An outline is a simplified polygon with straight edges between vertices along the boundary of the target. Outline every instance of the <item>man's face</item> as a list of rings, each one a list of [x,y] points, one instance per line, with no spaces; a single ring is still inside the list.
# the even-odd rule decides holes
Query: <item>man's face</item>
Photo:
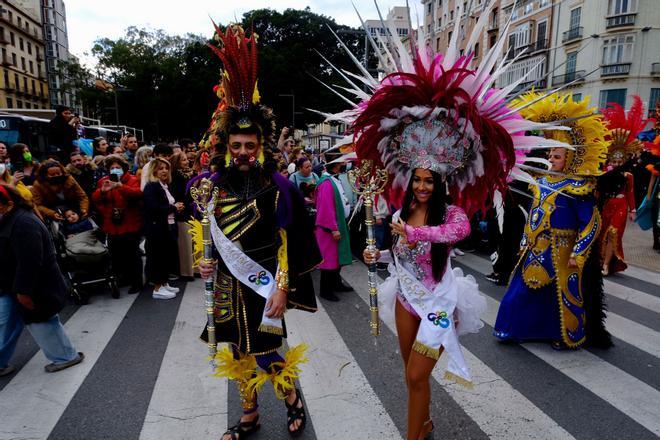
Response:
[[[107,151],[109,145],[107,141],[107,140],[104,139],[99,142],[98,150],[100,151],[100,152],[105,154]]]
[[[231,134],[229,137],[228,147],[234,167],[235,166],[241,171],[247,171],[256,164],[256,162],[261,150],[261,144],[256,134]]]
[[[551,164],[551,171],[560,172],[563,170],[566,162],[566,148],[553,148],[550,152],[549,157],[549,161]]]
[[[78,154],[76,154],[70,158],[71,164],[75,167],[79,169],[83,168],[85,164],[85,160],[82,155]]]
[[[126,142],[126,146],[129,151],[134,152],[138,149],[138,143],[137,138],[133,136],[129,136]]]
[[[291,152],[294,145],[295,144],[294,141],[286,141],[284,145],[284,149],[287,154]]]
[[[276,162],[280,162],[278,161],[282,160],[282,153],[280,152],[275,152],[277,153],[273,153],[273,160]]]

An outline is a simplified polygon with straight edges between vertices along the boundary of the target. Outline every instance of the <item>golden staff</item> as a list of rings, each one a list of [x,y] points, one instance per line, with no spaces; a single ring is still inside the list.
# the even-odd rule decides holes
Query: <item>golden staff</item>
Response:
[[[373,207],[375,196],[382,193],[388,181],[388,172],[384,169],[379,169],[373,166],[373,161],[369,160],[364,160],[359,168],[352,170],[348,172],[348,177],[354,192],[361,196],[363,200],[365,211],[365,223],[367,230],[367,237],[366,242],[368,252],[375,252],[377,249],[375,244]],[[368,284],[370,297],[370,320],[371,334],[377,337],[380,333],[380,326],[377,295],[377,266],[375,262],[368,265]]]
[[[213,182],[208,177],[200,180],[199,186],[190,188],[191,196],[198,210],[202,215],[201,225],[202,229],[203,262],[213,264],[213,244],[211,234],[211,227],[209,217],[209,205],[217,200],[218,192],[218,188],[214,188]],[[214,284],[215,276],[212,276],[205,280],[205,305],[207,321],[208,348],[210,359],[210,365],[215,369],[215,359],[217,348],[215,329],[214,308]]]

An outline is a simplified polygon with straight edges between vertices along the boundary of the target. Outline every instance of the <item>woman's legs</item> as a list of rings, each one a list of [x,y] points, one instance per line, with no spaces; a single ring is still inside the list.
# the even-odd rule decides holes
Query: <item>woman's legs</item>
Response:
[[[15,299],[8,293],[0,296],[0,370],[8,367],[8,363],[14,352],[19,338],[24,327],[23,322],[18,313]]]
[[[417,353],[412,350],[419,326],[420,321],[403,307],[397,299],[395,307],[396,324],[401,354],[404,362],[405,377],[408,390],[408,419],[407,440],[417,440],[422,433],[424,423],[430,419],[429,411],[430,401],[430,388],[429,379],[432,371],[437,361]]]

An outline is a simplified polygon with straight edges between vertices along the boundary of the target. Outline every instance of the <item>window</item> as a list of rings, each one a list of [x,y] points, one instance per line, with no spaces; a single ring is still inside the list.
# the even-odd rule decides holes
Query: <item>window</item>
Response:
[[[612,89],[608,90],[601,90],[600,94],[599,107],[602,109],[607,107],[611,103],[616,103],[620,105],[625,108],[626,96],[627,89]]]
[[[17,58],[15,53],[12,53],[12,64],[15,66],[17,66]]]
[[[21,67],[23,71],[27,70],[26,65],[26,61],[24,57],[21,57]]]
[[[29,55],[32,55],[32,45],[29,41],[27,44],[27,50]]]
[[[491,35],[489,38],[489,49],[492,48],[496,44],[497,40],[497,36],[495,35]]]
[[[572,96],[573,101],[576,102],[581,102],[582,100],[582,93],[574,93]]]
[[[570,11],[570,29],[575,29],[580,27],[581,13],[581,6]]]
[[[10,41],[11,45],[15,45],[15,34],[12,32],[10,32]]]
[[[30,23],[26,22],[25,27],[26,31],[29,32],[30,28],[29,24]]]
[[[35,80],[31,80],[32,92],[34,94],[36,94],[36,85]]]
[[[548,5],[549,4],[549,0],[540,0],[539,3],[539,8],[542,8]]]
[[[31,103],[27,102],[25,104],[25,108],[27,109],[31,109],[32,107],[31,108]]]
[[[578,52],[576,51],[577,52],[572,52],[567,54],[566,63],[566,72],[567,76],[568,76],[576,71],[576,67],[577,57]]]
[[[17,100],[16,105],[17,103],[17,108],[22,109],[23,107],[23,102],[19,100]]]
[[[442,18],[440,18],[442,17],[438,18],[437,23],[437,25],[439,28],[442,27]]]
[[[474,47],[474,58],[478,58],[479,56],[479,43],[477,42]]]
[[[547,37],[547,21],[542,21],[544,22],[539,22],[537,26],[537,39],[536,37],[537,45],[537,49],[540,49],[545,48],[545,41]]]
[[[429,14],[429,16],[432,12],[433,6],[433,2],[432,0],[430,1],[429,2],[427,6],[427,14]]]
[[[648,105],[648,108],[652,111],[660,100],[660,88],[652,88]]]
[[[450,21],[453,21],[454,19],[454,11],[452,11],[454,10],[450,11]]]
[[[452,39],[453,31],[450,31],[448,34],[448,45],[449,45]]]
[[[441,38],[438,37],[436,40],[436,52],[439,52],[440,51],[441,43]]]
[[[603,50],[602,65],[608,65],[622,63],[627,63],[631,61],[634,47],[634,35],[621,35],[603,39]]]
[[[635,13],[637,10],[637,0],[609,0],[608,15],[615,15],[631,13]]]
[[[34,74],[34,65],[33,61],[30,60],[29,63],[29,70],[31,74]]]
[[[19,28],[22,27],[22,19],[21,17],[17,17],[17,23]]]
[[[21,51],[25,50],[24,43],[24,42],[23,38],[19,38],[19,47]]]

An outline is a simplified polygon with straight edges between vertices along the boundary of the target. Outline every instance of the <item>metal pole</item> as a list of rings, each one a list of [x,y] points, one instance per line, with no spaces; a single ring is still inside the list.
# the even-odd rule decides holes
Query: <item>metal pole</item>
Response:
[[[117,89],[116,86],[113,90],[114,92],[115,108],[116,124],[118,130],[119,128],[119,119],[118,100],[118,96]]]

